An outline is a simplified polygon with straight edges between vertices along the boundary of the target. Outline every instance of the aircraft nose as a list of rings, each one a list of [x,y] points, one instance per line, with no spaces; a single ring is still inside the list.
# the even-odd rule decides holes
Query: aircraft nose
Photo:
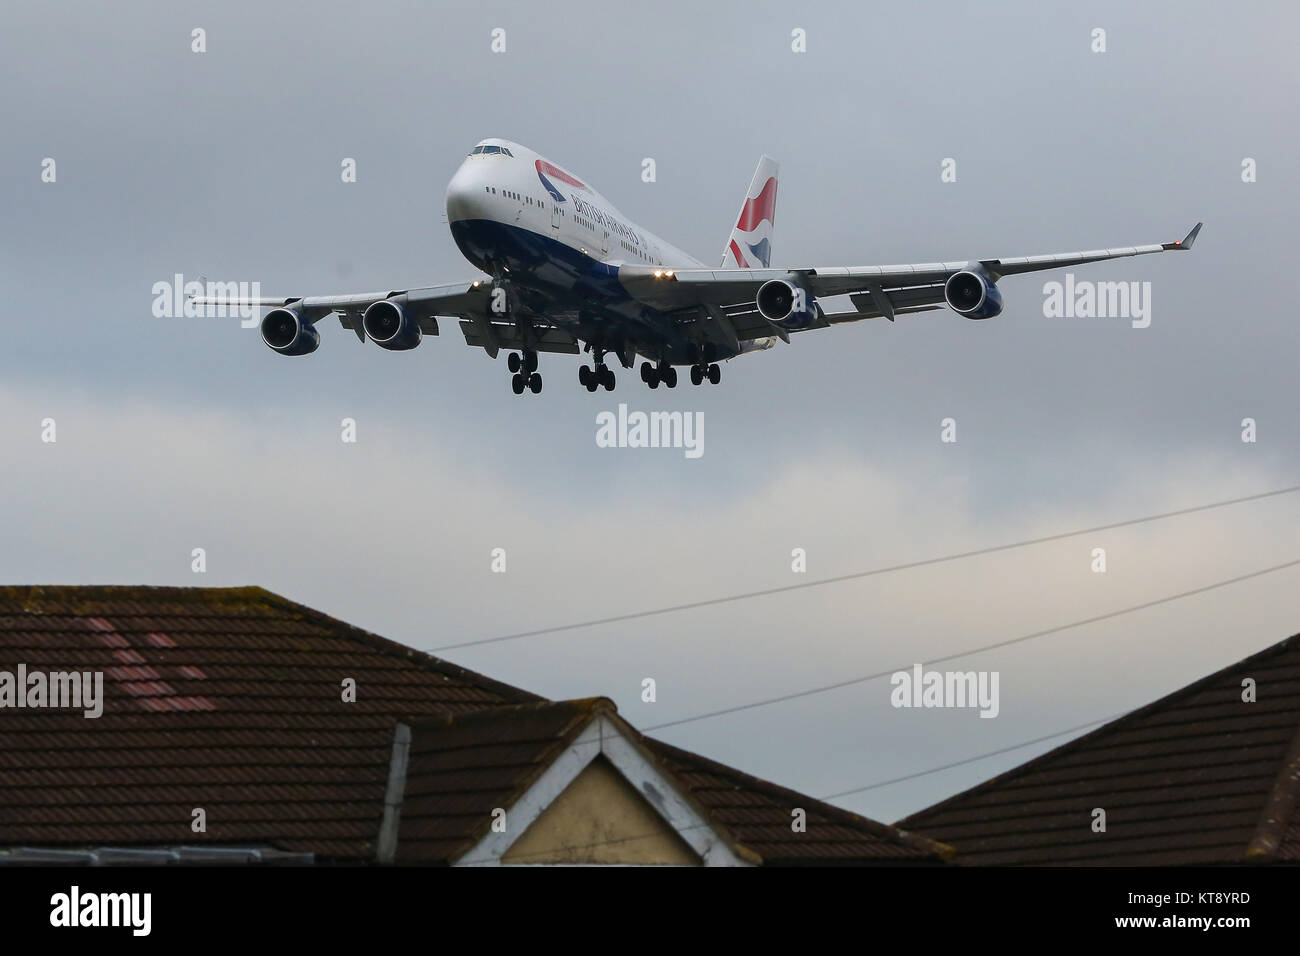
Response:
[[[470,219],[481,218],[483,203],[484,187],[477,177],[470,161],[466,160],[461,165],[448,184],[446,195],[446,210],[449,223]]]

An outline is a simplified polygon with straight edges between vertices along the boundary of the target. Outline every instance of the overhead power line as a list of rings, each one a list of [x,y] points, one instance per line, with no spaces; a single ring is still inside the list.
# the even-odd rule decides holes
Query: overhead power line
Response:
[[[1100,724],[1110,722],[1123,714],[1116,714],[1005,747],[951,763],[815,799],[826,801],[927,775],[992,757],[1063,736]],[[566,847],[568,851],[590,849],[658,838],[661,831],[648,831],[637,834]],[[511,855],[512,862],[519,862],[531,858],[540,860],[551,854],[552,849]],[[462,865],[480,866],[485,865],[499,865],[495,857],[462,861]],[[710,823],[686,825],[678,829],[683,832],[709,827]]]
[[[938,664],[992,650],[1017,644],[1070,629],[1096,623],[1197,595],[1300,565],[1300,558],[1291,561],[1189,590],[1102,614],[927,660],[927,664]],[[733,706],[646,727],[646,731],[657,730],[814,695],[886,677],[912,666],[913,661],[905,665],[800,691]]]
[[[745,600],[753,598],[807,589],[901,571],[914,569],[1056,541],[1087,534],[1092,534],[1294,493],[1300,490],[1300,484],[1289,487],[1136,518],[973,550],[955,553],[858,572],[697,601],[519,632],[492,637],[437,646],[430,651],[437,652],[506,642],[589,627],[604,625]]]
[[[828,795],[818,799],[828,801],[914,779],[997,756],[1083,730],[1087,728],[1112,721],[1124,715],[1115,714],[1110,716],[1097,719],[1069,728],[953,762]]]

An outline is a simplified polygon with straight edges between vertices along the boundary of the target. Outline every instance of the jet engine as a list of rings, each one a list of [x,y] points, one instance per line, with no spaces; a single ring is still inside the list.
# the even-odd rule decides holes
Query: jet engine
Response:
[[[994,282],[982,274],[971,271],[960,271],[949,277],[944,286],[944,297],[948,306],[956,312],[970,319],[984,319],[999,315],[1003,309],[1002,297]]]
[[[391,350],[405,350],[415,348],[422,341],[422,332],[419,322],[401,304],[389,299],[382,299],[371,304],[365,311],[362,318],[362,327],[367,337],[383,348]]]
[[[319,333],[311,323],[304,321],[300,313],[289,308],[276,308],[267,313],[260,323],[261,334],[265,343],[274,350],[283,355],[304,355],[315,351],[319,345]]]
[[[817,320],[818,308],[812,295],[793,279],[772,279],[760,286],[756,296],[756,306],[760,314],[770,322],[786,329],[801,329],[811,325]]]

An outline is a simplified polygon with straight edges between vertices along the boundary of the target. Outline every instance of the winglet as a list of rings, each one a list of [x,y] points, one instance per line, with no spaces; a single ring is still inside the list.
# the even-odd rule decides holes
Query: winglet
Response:
[[[1190,231],[1183,240],[1163,244],[1163,249],[1167,251],[1172,250],[1190,250],[1194,243],[1204,223],[1199,221]]]

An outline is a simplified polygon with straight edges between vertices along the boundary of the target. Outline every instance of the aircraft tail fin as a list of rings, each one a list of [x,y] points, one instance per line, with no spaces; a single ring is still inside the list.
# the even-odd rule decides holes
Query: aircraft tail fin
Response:
[[[723,253],[722,266],[734,268],[768,268],[770,264],[771,245],[776,205],[779,164],[764,154],[759,162],[747,191],[742,207]]]

